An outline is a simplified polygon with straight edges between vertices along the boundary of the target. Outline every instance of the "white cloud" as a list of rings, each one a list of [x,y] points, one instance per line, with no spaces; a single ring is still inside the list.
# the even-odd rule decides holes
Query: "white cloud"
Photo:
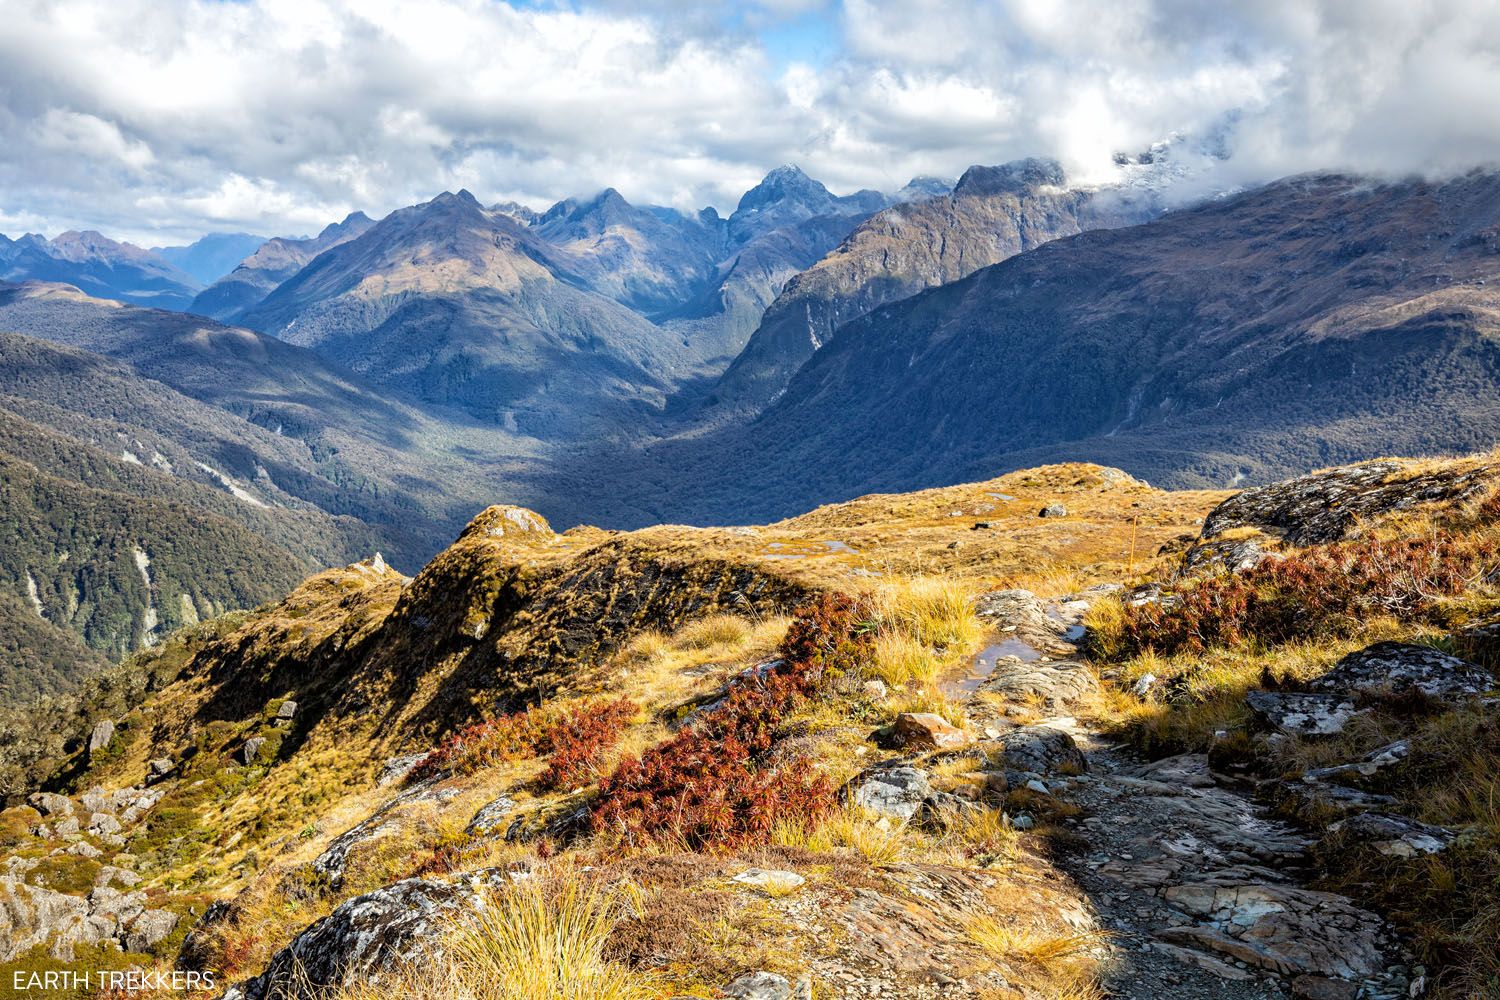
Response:
[[[0,0],[0,218],[36,222],[48,232],[84,225],[145,242],[230,226],[269,232],[305,232],[355,207],[377,214],[463,185],[485,199],[521,199],[537,205],[611,184],[634,200],[731,209],[740,192],[773,165],[794,161],[838,190],[897,187],[917,172],[954,176],[970,163],[1053,154],[1080,178],[1106,174],[1113,151],[1140,149],[1174,131],[1208,131],[1237,114],[1228,175],[1242,182],[1316,168],[1445,171],[1500,160],[1500,7],[1449,0],[1247,0],[1214,4],[1183,0],[789,0],[719,6],[642,0],[515,8],[490,0]],[[833,39],[833,53],[811,60],[766,50],[763,37],[783,46],[801,30]]]

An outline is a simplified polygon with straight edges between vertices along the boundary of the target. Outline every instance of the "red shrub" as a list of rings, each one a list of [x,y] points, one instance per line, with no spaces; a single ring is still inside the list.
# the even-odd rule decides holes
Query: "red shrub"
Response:
[[[814,770],[807,758],[795,758],[773,766],[765,760],[775,741],[775,730],[795,704],[854,667],[870,643],[860,627],[865,605],[844,595],[823,595],[800,610],[782,645],[782,660],[756,677],[734,684],[719,704],[638,759],[626,759],[603,784],[590,818],[593,829],[615,831],[633,842],[679,842],[688,847],[733,846],[764,840],[779,820],[809,820],[833,807],[834,783]]]
[[[581,782],[604,753],[615,745],[637,707],[626,698],[611,702],[591,702],[565,710],[544,706],[474,724],[446,739],[412,769],[409,779],[415,781],[452,772],[471,773],[481,769],[531,757],[552,755],[551,761],[538,780],[547,791]]]
[[[1122,653],[1132,655],[1151,648],[1160,652],[1201,651],[1213,646],[1235,646],[1253,642],[1270,645],[1352,632],[1369,615],[1384,614],[1404,620],[1419,620],[1430,613],[1438,599],[1457,595],[1500,569],[1500,550],[1494,542],[1443,533],[1418,539],[1364,540],[1311,547],[1281,559],[1267,560],[1245,573],[1210,578],[1181,590],[1165,602],[1126,608]]]

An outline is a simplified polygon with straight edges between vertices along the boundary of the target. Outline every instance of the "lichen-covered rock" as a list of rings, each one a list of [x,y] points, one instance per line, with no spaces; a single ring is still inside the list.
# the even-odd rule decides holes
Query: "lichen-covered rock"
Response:
[[[1254,568],[1268,559],[1279,558],[1275,554],[1267,551],[1258,541],[1251,539],[1212,539],[1193,545],[1184,556],[1182,564],[1176,575],[1178,579],[1222,573],[1242,573]]]
[[[912,819],[933,791],[927,773],[919,768],[904,765],[893,767],[876,767],[863,772],[850,782],[846,790],[853,805],[872,813],[905,821]]]
[[[275,717],[277,721],[291,721],[296,717],[299,707],[298,703],[293,700],[289,699],[282,702],[278,709]]]
[[[111,720],[105,719],[96,723],[91,732],[87,746],[87,752],[90,757],[107,748],[112,740],[115,733],[115,723]]]
[[[1410,745],[1408,740],[1399,740],[1369,751],[1357,760],[1342,764],[1312,769],[1303,774],[1303,782],[1333,782],[1357,787],[1370,784],[1372,780],[1395,769],[1407,759],[1410,753]]]
[[[900,713],[892,726],[892,738],[898,745],[915,749],[949,749],[963,746],[971,741],[970,735],[963,730],[950,724],[940,716],[932,713]]]
[[[177,916],[169,911],[147,909],[145,893],[119,891],[107,885],[96,886],[84,897],[26,884],[18,875],[0,876],[0,962],[9,962],[40,945],[54,958],[72,962],[77,947],[88,947],[110,942],[127,950],[145,951],[166,937],[176,925]]]
[[[1087,759],[1070,734],[1062,730],[1047,726],[1029,726],[1015,729],[1000,735],[997,741],[1003,748],[1007,771],[1049,775],[1061,773],[1083,773],[1088,769]]]
[[[1413,476],[1403,475],[1409,467],[1406,462],[1384,461],[1345,466],[1243,491],[1220,504],[1206,517],[1201,537],[1210,539],[1239,526],[1259,528],[1300,546],[1343,539],[1357,522],[1435,502],[1459,502],[1484,490],[1500,470],[1486,465],[1466,471],[1450,468]]]
[[[723,995],[731,1000],[811,1000],[811,977],[804,977],[794,984],[782,976],[764,971],[744,973],[722,988]]]
[[[1357,711],[1354,699],[1340,695],[1255,691],[1246,695],[1246,703],[1258,721],[1265,726],[1285,734],[1304,737],[1327,736],[1342,732]]]
[[[27,802],[43,816],[72,816],[74,811],[72,802],[65,796],[56,793],[38,792],[29,796]]]
[[[1002,696],[1005,704],[1033,711],[1039,708],[1049,713],[1060,713],[1075,705],[1098,689],[1098,680],[1093,670],[1085,663],[1071,659],[1026,661],[1015,658],[1001,658],[995,662],[993,672],[976,686],[978,690]]]
[[[266,744],[266,738],[257,736],[247,739],[240,749],[238,756],[240,763],[248,766],[255,763],[261,749]]]
[[[1376,812],[1366,812],[1334,823],[1329,828],[1329,833],[1340,836],[1345,842],[1363,844],[1386,856],[1406,859],[1423,855],[1440,853],[1452,843],[1456,836],[1452,831],[1400,816]]]
[[[482,837],[497,832],[506,825],[509,818],[515,811],[516,803],[510,797],[502,795],[483,806],[477,811],[468,824],[465,831],[469,835]]]
[[[243,985],[244,1000],[311,1000],[327,990],[355,985],[376,986],[404,963],[433,960],[441,955],[444,933],[451,921],[480,906],[481,886],[498,878],[495,872],[482,872],[467,880],[450,882],[421,878],[408,879],[349,900],[298,934],[289,945],[274,956],[263,973]]]
[[[1308,684],[1312,691],[1368,696],[1418,693],[1430,698],[1449,701],[1480,695],[1494,687],[1495,681],[1491,674],[1477,665],[1442,652],[1431,647],[1384,641],[1347,655],[1328,673]]]

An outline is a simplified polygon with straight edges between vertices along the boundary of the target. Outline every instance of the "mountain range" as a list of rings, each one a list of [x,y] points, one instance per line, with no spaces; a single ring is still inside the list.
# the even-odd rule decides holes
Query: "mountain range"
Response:
[[[727,215],[633,205],[614,189],[539,211],[450,192],[375,220],[356,212],[310,239],[269,239],[206,288],[155,253],[86,233],[3,242],[0,259],[15,283],[0,285],[0,402],[11,421],[0,459],[32,525],[73,504],[133,525],[176,523],[141,511],[164,502],[208,525],[158,580],[136,570],[134,549],[157,561],[167,541],[93,533],[84,577],[58,560],[77,540],[0,551],[3,592],[74,642],[115,657],[188,620],[276,595],[299,572],[381,551],[393,566],[415,568],[445,544],[478,506],[499,498],[536,508],[558,522],[616,526],[773,518],[861,493],[941,485],[1061,458],[1102,459],[1169,486],[1215,486],[1262,480],[1387,451],[1430,453],[1488,447],[1500,433],[1495,307],[1500,176],[1487,171],[1439,182],[1314,175],[1178,206],[1156,172],[1176,165],[1154,154],[1113,185],[1079,186],[1044,159],[969,168],[955,185],[920,177],[898,192],[837,195],[793,166],[774,169]],[[204,275],[229,238],[177,249]],[[259,545],[263,565],[235,562]],[[57,635],[40,661],[59,662]]]

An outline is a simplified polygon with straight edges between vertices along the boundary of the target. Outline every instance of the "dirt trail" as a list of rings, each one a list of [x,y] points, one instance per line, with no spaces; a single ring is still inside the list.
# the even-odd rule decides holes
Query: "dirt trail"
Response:
[[[1421,983],[1398,940],[1381,918],[1341,896],[1309,888],[1308,836],[1265,813],[1248,786],[1212,772],[1204,755],[1186,755],[1150,762],[1061,714],[1040,725],[1068,732],[1087,757],[1089,768],[1083,775],[1043,774],[1022,777],[1041,780],[1055,797],[1080,807],[1081,815],[1065,821],[1087,846],[1064,854],[1058,862],[1089,897],[1112,941],[1115,960],[1105,981],[1110,996],[1126,1000],[1221,998],[1255,1000],[1293,996],[1321,1000],[1387,1000],[1420,995]],[[1028,607],[1024,598],[1008,597],[993,615],[1001,635],[1016,636],[1041,652],[1040,657],[986,663],[983,689],[1007,691],[1063,678],[1056,696],[1039,692],[1060,714],[1075,695],[1074,666],[1082,666],[1076,627],[1087,607],[1081,600]]]

